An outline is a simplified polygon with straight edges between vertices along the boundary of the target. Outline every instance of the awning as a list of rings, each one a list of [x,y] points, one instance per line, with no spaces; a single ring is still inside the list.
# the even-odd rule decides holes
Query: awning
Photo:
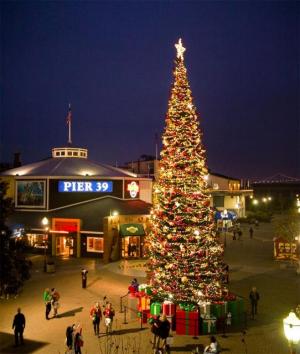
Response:
[[[145,235],[145,231],[143,225],[141,224],[137,224],[131,223],[133,224],[121,224],[120,227],[120,236],[124,237],[127,236],[143,236]]]

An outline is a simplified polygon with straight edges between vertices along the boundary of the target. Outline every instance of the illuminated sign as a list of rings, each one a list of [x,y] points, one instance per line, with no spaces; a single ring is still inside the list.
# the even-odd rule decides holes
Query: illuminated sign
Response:
[[[64,181],[59,181],[58,184],[58,191],[61,192],[83,192],[108,193],[113,191],[113,182],[111,181],[84,181],[80,180],[78,181],[66,180]]]
[[[139,186],[137,182],[135,181],[131,181],[131,182],[127,184],[127,190],[129,193],[131,198],[136,198],[138,196],[139,190]]]

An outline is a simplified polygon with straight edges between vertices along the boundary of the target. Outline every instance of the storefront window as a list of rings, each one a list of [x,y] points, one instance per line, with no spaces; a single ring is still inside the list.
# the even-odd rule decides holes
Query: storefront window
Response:
[[[42,248],[48,248],[48,245],[46,241],[48,240],[48,235],[44,234],[28,234],[27,232],[26,237],[26,241],[29,246],[39,249]]]
[[[103,238],[97,237],[87,237],[87,252],[95,252],[102,253],[103,251]]]

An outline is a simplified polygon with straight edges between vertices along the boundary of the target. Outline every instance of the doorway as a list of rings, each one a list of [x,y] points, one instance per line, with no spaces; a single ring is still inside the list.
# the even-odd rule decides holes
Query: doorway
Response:
[[[141,245],[140,241],[141,237],[139,236],[128,236],[122,238],[122,258],[139,258],[141,255]]]
[[[75,255],[74,254],[74,239],[70,237],[62,236],[56,236],[56,255],[59,256],[63,256],[67,257]]]

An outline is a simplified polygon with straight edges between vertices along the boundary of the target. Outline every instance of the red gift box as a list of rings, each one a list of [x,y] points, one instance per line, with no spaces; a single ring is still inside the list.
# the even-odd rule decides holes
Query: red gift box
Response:
[[[137,293],[136,292],[136,291],[135,287],[131,286],[129,286],[128,289],[130,293],[131,294]]]
[[[195,336],[199,335],[199,312],[197,311],[191,311],[177,310],[176,313],[176,334],[181,335],[191,335]]]
[[[150,309],[146,310],[144,310],[142,311],[142,315],[141,319],[143,324],[146,324],[148,320],[148,319],[150,316]]]
[[[176,312],[176,305],[170,301],[165,301],[163,304],[163,314],[167,316],[174,316]]]

